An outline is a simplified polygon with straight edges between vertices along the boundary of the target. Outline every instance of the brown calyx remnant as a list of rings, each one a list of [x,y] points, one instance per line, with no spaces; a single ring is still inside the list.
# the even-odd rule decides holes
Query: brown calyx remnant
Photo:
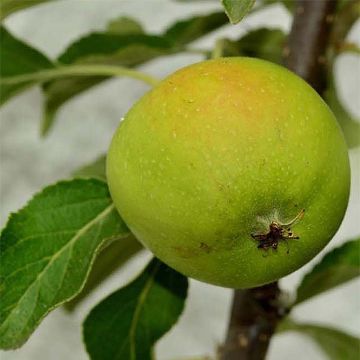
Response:
[[[268,232],[264,233],[254,233],[250,235],[256,240],[259,241],[258,248],[260,249],[267,250],[271,248],[276,250],[280,241],[282,240],[286,241],[290,239],[299,239],[299,237],[292,232],[291,227],[300,220],[301,220],[304,215],[305,210],[303,208],[296,216],[294,219],[289,222],[284,224],[278,221],[273,221],[269,224],[269,228]],[[289,253],[289,248],[286,252]]]

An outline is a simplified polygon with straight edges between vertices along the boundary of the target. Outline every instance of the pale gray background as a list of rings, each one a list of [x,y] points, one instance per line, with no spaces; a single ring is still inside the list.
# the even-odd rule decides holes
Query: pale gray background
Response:
[[[135,100],[148,89],[142,83],[126,79],[116,79],[99,86],[68,103],[60,112],[54,131],[45,139],[39,139],[39,124],[42,96],[38,88],[33,89],[6,104],[1,110],[1,225],[5,223],[8,213],[21,207],[33,194],[45,185],[66,177],[72,170],[106,151],[112,134],[120,119]],[[90,31],[103,29],[107,21],[121,15],[126,15],[138,18],[149,32],[159,32],[176,19],[219,9],[218,1],[206,1],[183,3],[167,0],[65,0],[39,6],[30,10],[17,13],[6,20],[6,25],[14,34],[27,41],[51,57],[57,56],[69,42]],[[231,298],[231,291],[191,280],[190,293],[185,310],[179,322],[155,347],[159,360],[177,359],[193,355],[212,354],[223,340]],[[81,343],[81,323],[88,310],[98,301],[136,275],[151,256],[145,252],[132,260],[126,268],[120,270],[89,298],[72,317],[59,308],[46,318],[24,347],[19,350],[0,354],[2,360],[80,360],[88,358]],[[293,316],[298,320],[319,322],[338,327],[359,336],[360,305],[359,297],[360,281],[353,281],[294,309]],[[359,219],[360,209],[360,148],[350,151],[353,182],[350,204],[342,226],[325,252],[360,233]],[[311,341],[305,338],[289,333],[274,338],[271,344],[268,360],[308,359],[320,360],[326,358]],[[228,26],[196,43],[197,47],[211,45],[217,36],[233,37],[263,23],[287,29],[290,25],[289,18],[285,11],[276,5],[263,12],[249,16],[239,25],[234,27]],[[339,62],[337,67],[342,96],[350,110],[360,116],[360,62],[355,56],[345,55]],[[142,70],[161,78],[179,67],[200,60],[198,56],[180,55],[161,59],[144,66]],[[281,286],[288,291],[293,291],[303,275],[316,260],[281,281]],[[352,41],[359,41],[360,27],[359,22],[350,35]]]

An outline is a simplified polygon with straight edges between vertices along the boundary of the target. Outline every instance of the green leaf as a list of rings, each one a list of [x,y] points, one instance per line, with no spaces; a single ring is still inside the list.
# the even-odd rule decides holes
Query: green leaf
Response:
[[[83,92],[109,78],[107,77],[96,77],[68,77],[52,81],[43,85],[44,99],[43,111],[41,123],[41,135],[46,135],[51,129],[54,124],[56,115],[61,106],[73,97],[78,95]]]
[[[101,180],[106,181],[106,155],[102,155],[99,157],[93,162],[82,167],[74,172],[73,171],[73,176],[79,178],[95,178]]]
[[[360,275],[360,259],[359,255],[360,247],[360,238],[356,239],[357,240],[350,241],[326,254],[320,262],[313,268],[311,272],[305,275],[297,291],[297,297],[295,305],[307,300],[323,292],[327,291],[352,279]]]
[[[52,62],[45,56],[41,53],[13,36],[2,26],[0,28],[0,51],[1,55],[0,78],[11,77],[35,72],[41,70],[54,68]],[[33,81],[29,81],[18,84],[5,84],[1,81],[0,101],[0,105],[21,91],[36,83]]]
[[[230,20],[232,24],[235,24],[241,21],[244,16],[249,12],[255,3],[255,0],[221,0],[222,3],[226,13]]]
[[[281,63],[283,47],[286,41],[286,35],[281,30],[277,29],[260,28],[249,32],[237,41],[229,40],[224,40],[223,49],[223,56],[246,56],[260,58],[277,63]]]
[[[325,93],[324,98],[327,103],[333,112],[338,121],[338,122],[341,127],[347,143],[349,148],[357,147],[360,143],[360,120],[355,120],[344,107],[341,102],[339,98],[336,89],[335,80],[332,76],[328,82],[328,88]]]
[[[98,255],[95,260],[90,273],[87,279],[85,286],[79,294],[74,299],[69,302],[65,303],[65,308],[70,311],[73,311],[77,306],[80,303],[95,289],[107,278],[115,271],[122,266],[125,265],[128,260],[144,248],[143,247],[132,234],[117,241],[112,242],[109,246],[105,247]]]
[[[96,258],[84,288],[74,299],[66,303],[65,306],[67,310],[72,311],[105,279],[111,275],[116,270],[123,265],[133,256],[140,251],[143,247],[131,233],[130,235],[120,241],[115,241],[100,252]],[[82,167],[73,173],[73,176],[79,178],[95,178],[106,182],[106,175],[105,170],[106,160],[106,156],[102,155],[93,162]]]
[[[87,350],[92,360],[121,360],[125,359],[134,360],[150,360],[152,349],[156,341],[170,329],[178,319],[183,310],[187,292],[187,278],[158,261],[155,258],[133,282],[112,294],[95,307],[90,313],[85,321],[83,331]]]
[[[52,69],[39,71],[27,74],[3,77],[0,83],[4,86],[19,86],[22,84],[26,84],[30,82],[35,83],[35,82],[40,83],[55,79],[69,76],[84,77],[87,79],[93,76],[97,78],[101,76],[126,76],[143,81],[148,84],[153,86],[157,84],[158,80],[149,75],[124,67],[111,65],[83,64],[81,65],[58,66]],[[51,125],[51,118],[45,117],[45,121],[42,125],[42,131],[46,132]],[[57,97],[56,101],[59,101]]]
[[[358,338],[339,330],[330,327],[320,326],[315,324],[297,323],[290,319],[286,319],[280,323],[277,331],[281,332],[288,331],[295,331],[300,333],[309,337],[318,344],[328,357],[331,360],[358,360],[360,351],[360,342]]]
[[[0,20],[2,20],[6,17],[15,12],[18,11],[46,2],[50,1],[54,1],[52,0],[0,0]]]
[[[149,60],[149,55],[137,51],[135,56],[129,56],[133,52],[129,52],[129,47],[143,50],[147,49],[151,53],[151,57],[164,54],[172,49],[172,43],[160,36],[137,34],[128,34],[126,35],[110,33],[93,33],[82,38],[68,47],[62,55],[57,60],[63,64],[71,64],[76,62],[97,63],[113,63],[124,66],[130,66],[139,64],[145,60]],[[126,50],[125,56],[121,51]]]
[[[0,237],[1,264],[0,275],[0,296],[2,301],[0,313],[0,347],[4,349],[16,348],[24,343],[45,315],[57,306],[71,299],[79,293],[83,287],[96,254],[100,248],[114,240],[129,235],[129,231],[115,209],[106,185],[103,181],[78,179],[70,181],[64,181],[48,187],[38,194],[22,209],[11,216]]]
[[[164,36],[169,39],[175,44],[180,45],[184,45],[194,41],[199,38],[207,34],[228,23],[228,19],[226,15],[222,12],[216,12],[211,14],[203,16],[197,16],[184,20],[178,22],[171,26],[165,31]]]
[[[65,64],[109,64],[130,67],[134,67],[159,56],[169,54],[173,52],[172,44],[167,40],[161,37],[138,34],[126,35],[103,33],[94,33],[84,37],[71,45],[65,51],[59,58],[58,61]],[[90,76],[81,78],[67,77],[47,83],[43,89],[46,97],[45,101],[43,118],[42,123],[42,133],[45,134],[50,130],[54,122],[55,116],[60,107],[71,98],[109,78],[102,76]]]
[[[107,32],[110,33],[122,35],[131,34],[144,34],[144,31],[140,23],[133,19],[128,17],[120,17],[111,21],[110,21],[107,27]]]
[[[116,34],[107,32],[90,34],[71,44],[59,58],[58,61],[66,64],[75,63],[83,63],[112,64],[130,67],[135,67],[160,56],[172,54],[182,51],[185,44],[205,35],[228,22],[226,16],[220,12],[207,15],[194,17],[176,23],[168,28],[163,35],[153,36],[155,35],[136,34],[124,35],[124,29],[120,30],[118,22],[116,26]],[[42,124],[42,134],[46,134],[53,126],[56,114],[62,105],[75,96],[108,79],[108,77],[92,77],[80,78],[69,77],[50,82],[44,86],[45,99]],[[129,26],[125,24],[127,31]]]
[[[344,43],[346,43],[346,40],[350,31],[358,20],[360,16],[360,1],[356,0],[343,0],[337,2],[336,17],[336,21],[334,21],[331,31],[330,42],[331,47],[328,50],[328,68],[333,71],[332,67],[337,55],[339,51],[341,51]]]

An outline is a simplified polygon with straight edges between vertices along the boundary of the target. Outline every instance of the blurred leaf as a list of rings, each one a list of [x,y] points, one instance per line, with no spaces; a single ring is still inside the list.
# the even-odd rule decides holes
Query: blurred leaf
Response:
[[[122,35],[131,34],[142,34],[145,32],[144,31],[140,23],[139,23],[133,19],[128,17],[120,17],[111,21],[110,21],[107,27],[107,32],[110,33]]]
[[[226,39],[223,46],[223,56],[245,56],[261,58],[270,61],[281,64],[283,47],[286,41],[286,36],[280,29],[273,29],[261,28],[249,32],[237,41],[229,40]]]
[[[235,24],[241,21],[244,16],[249,12],[255,3],[255,0],[221,0],[222,3],[226,13],[230,20],[232,24]]]
[[[330,44],[333,48],[327,49],[333,51],[328,51],[328,59],[330,64],[335,60],[335,56],[337,53],[338,48],[341,48],[354,24],[357,22],[360,16],[360,0],[343,0],[337,2],[337,7],[336,20],[333,25],[331,31]]]
[[[148,360],[152,359],[151,353],[155,342],[175,324],[183,310],[187,292],[187,278],[168,267],[155,258],[136,279],[128,285],[110,295],[93,309],[84,322],[83,331],[86,348],[92,360],[116,360],[131,359]]]
[[[84,63],[109,64],[134,67],[161,56],[183,51],[183,45],[196,39],[214,30],[218,27],[227,23],[227,17],[222,13],[216,13],[208,15],[194,17],[174,24],[162,35],[158,36],[141,34],[122,35],[118,32],[128,31],[128,24],[118,21],[116,25],[117,34],[106,32],[89,34],[70,45],[59,58],[59,62],[67,64],[74,63]],[[94,77],[79,78],[69,77],[50,82],[44,86],[45,99],[42,124],[42,134],[45,134],[52,128],[57,112],[62,105],[75,96],[109,78],[107,77]],[[125,28],[120,30],[121,22]]]
[[[295,331],[310,337],[314,341],[316,342],[329,358],[331,360],[358,360],[360,353],[360,343],[359,339],[340,330],[329,327],[321,326],[315,324],[297,323],[290,319],[287,318],[280,323],[277,331],[281,332],[288,331]]]
[[[328,82],[328,88],[324,94],[324,98],[327,103],[333,112],[338,121],[338,122],[341,127],[345,137],[347,143],[349,148],[357,147],[360,143],[360,120],[355,120],[344,107],[341,102],[337,94],[335,80],[332,76]]]
[[[164,34],[165,37],[169,39],[175,44],[180,45],[184,45],[194,41],[199,38],[215,30],[221,26],[228,24],[228,19],[226,15],[222,12],[216,12],[211,14],[203,16],[197,16],[184,20],[178,22],[168,28]]]
[[[338,0],[337,4],[337,8],[340,9],[347,5],[352,1],[354,0]]]
[[[123,35],[103,33],[96,33],[86,36],[73,44],[58,58],[59,62],[68,64],[75,62],[78,64],[83,63],[110,64],[131,67],[136,66],[161,55],[170,54],[173,50],[170,42],[160,37],[139,34],[131,35]],[[42,123],[42,134],[46,134],[53,125],[55,116],[59,108],[69,99],[109,78],[96,76],[80,78],[69,77],[50,82],[44,86],[45,99],[44,111]]]
[[[126,35],[110,33],[93,33],[82,38],[71,45],[64,52],[58,59],[61,64],[71,64],[76,62],[116,64],[124,66],[130,66],[134,64],[138,64],[150,57],[147,53],[136,52],[136,57],[130,56],[127,51],[126,56],[121,52],[131,47],[141,48],[143,51],[147,51],[158,55],[163,54],[171,50],[173,46],[171,42],[164,38],[159,36],[139,34],[128,34]]]
[[[95,178],[101,180],[106,181],[106,155],[102,155],[93,162],[82,167],[74,172],[73,171],[73,176],[75,177],[86,178]]]
[[[77,306],[80,303],[107,278],[123,265],[133,256],[143,249],[143,247],[132,234],[128,236],[113,242],[101,251],[96,258],[86,282],[85,286],[79,294],[74,299],[69,302],[65,303],[65,308],[70,311],[73,311]]]
[[[6,77],[10,77],[20,75],[31,73],[41,70],[53,68],[53,64],[48,58],[38,51],[13,36],[2,26],[0,28],[0,51],[1,55],[0,78],[0,84],[1,88],[0,95],[0,105],[18,93],[24,90],[35,83],[34,81],[30,81],[19,84],[4,84],[1,80]]]
[[[73,97],[90,88],[109,77],[91,76],[93,77],[84,77],[80,78],[76,77],[68,77],[52,81],[43,85],[43,90],[45,98],[43,108],[43,112],[41,124],[41,134],[46,135],[52,127],[58,110],[64,103]]]
[[[360,0],[345,0],[338,2],[336,18],[332,28],[330,43],[332,45],[328,50],[328,88],[324,94],[324,98],[335,115],[342,129],[349,148],[355,147],[360,144],[360,119],[355,119],[344,107],[337,93],[337,88],[334,75],[335,71],[334,64],[340,52],[348,50],[357,52],[356,46],[349,46],[346,41],[346,37],[353,26],[359,18],[360,14]]]
[[[124,67],[111,65],[97,64],[90,64],[82,63],[84,64],[79,64],[63,66],[58,66],[51,69],[47,69],[33,72],[32,73],[3,77],[1,79],[1,85],[7,87],[21,86],[22,84],[37,83],[43,83],[51,80],[69,77],[83,77],[87,80],[90,76],[96,78],[110,76],[124,76],[134,78],[142,81],[152,86],[158,83],[158,80],[149,75]],[[42,131],[46,132],[51,123],[51,119],[45,116],[45,121],[42,125]],[[54,100],[59,101],[59,98]]]
[[[359,254],[360,248],[360,238],[348,242],[326,254],[320,262],[309,273],[305,275],[297,291],[297,298],[295,304],[296,305],[326,291],[353,279],[360,275],[360,258]]]
[[[293,12],[293,11],[295,7],[295,1],[297,0],[257,0],[259,1],[253,0],[255,1],[255,5],[252,9],[252,11],[255,11],[260,10],[266,6],[276,4],[278,3],[281,4],[291,12]],[[182,2],[200,2],[205,0],[177,0],[175,1]],[[346,2],[348,2],[353,0],[340,0]],[[240,1],[242,0],[232,0],[233,2]],[[215,1],[219,1],[217,0],[212,0]]]
[[[54,1],[52,0],[0,0],[0,20],[2,20],[6,17],[15,12],[18,11],[46,2],[50,1]]]
[[[96,255],[99,249],[114,240],[129,235],[129,231],[115,209],[109,194],[107,186],[104,182],[92,179],[88,180],[79,179],[70,181],[64,181],[48,187],[38,194],[22,209],[11,216],[0,238],[1,263],[0,274],[1,283],[0,292],[2,302],[0,312],[0,347],[4,349],[16,348],[23,344],[41,321],[51,310],[76,296],[82,289]]]

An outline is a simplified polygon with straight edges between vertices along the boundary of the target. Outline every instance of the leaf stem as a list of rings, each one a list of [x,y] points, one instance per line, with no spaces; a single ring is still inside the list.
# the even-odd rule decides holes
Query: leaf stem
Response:
[[[339,54],[344,53],[351,53],[355,54],[360,55],[360,48],[356,43],[348,42],[344,42],[340,44],[339,44],[337,49],[337,53]]]
[[[139,80],[140,80],[152,86],[158,84],[159,80],[149,75],[136,70],[118,66],[110,65],[99,65],[93,64],[91,65],[73,65],[56,67],[52,69],[44,70],[32,73],[8,77],[3,77],[0,81],[2,85],[14,85],[26,82],[37,82],[41,83],[58,78],[69,76],[114,76],[121,77],[125,76]]]
[[[223,56],[224,48],[224,39],[220,38],[222,39],[217,39],[215,43],[215,46],[212,52],[211,57],[212,59],[216,59],[221,57]]]

